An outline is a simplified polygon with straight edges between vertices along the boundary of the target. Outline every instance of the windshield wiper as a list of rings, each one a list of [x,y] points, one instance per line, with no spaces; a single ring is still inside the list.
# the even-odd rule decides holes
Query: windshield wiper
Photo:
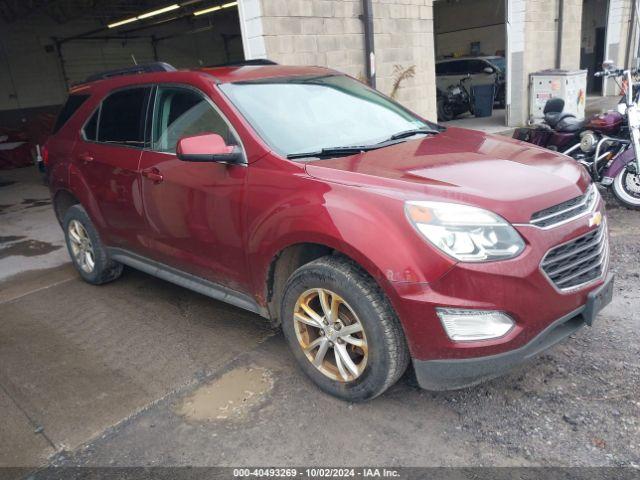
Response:
[[[351,155],[366,151],[381,147],[377,145],[371,145],[369,146],[356,146],[334,147],[324,148],[320,150],[311,152],[294,153],[286,155],[288,159],[294,159],[312,157],[316,157],[320,158],[325,157],[334,157],[344,155]]]
[[[393,145],[395,141],[418,134],[437,134],[441,131],[427,127],[422,127],[396,133],[387,139],[378,143],[368,145],[354,146],[334,147],[324,148],[318,151],[288,154],[287,159],[294,159],[312,157],[316,157],[320,158],[333,157],[344,155],[350,155],[381,148]]]
[[[391,136],[387,141],[391,141],[409,137],[419,134],[437,134],[441,131],[426,127],[417,128],[399,132]],[[383,143],[385,142],[380,142]]]

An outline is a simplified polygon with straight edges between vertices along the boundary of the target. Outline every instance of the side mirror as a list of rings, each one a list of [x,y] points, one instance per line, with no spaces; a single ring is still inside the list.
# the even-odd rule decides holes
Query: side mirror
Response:
[[[495,69],[491,67],[486,67],[482,70],[487,74],[491,74],[495,73]]]
[[[603,70],[608,71],[614,69],[614,62],[611,60],[604,60],[602,64]]]
[[[236,146],[228,146],[220,135],[211,133],[208,133],[199,135],[180,138],[175,152],[179,160],[193,162],[216,162],[232,164],[238,164],[243,162],[243,157],[241,149]]]

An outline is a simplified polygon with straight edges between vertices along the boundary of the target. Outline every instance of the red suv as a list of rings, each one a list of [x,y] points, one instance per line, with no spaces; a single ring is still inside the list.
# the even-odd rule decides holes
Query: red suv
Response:
[[[613,281],[608,272],[608,237],[603,202],[586,171],[569,157],[510,139],[462,129],[439,127],[348,76],[324,68],[257,65],[174,71],[167,67],[152,73],[122,74],[74,86],[47,145],[50,189],[72,260],[84,280],[97,285],[116,279],[127,265],[258,314],[281,326],[299,366],[323,390],[349,401],[368,400],[382,393],[402,375],[411,360],[419,384],[426,389],[453,389],[499,375],[594,321],[597,312],[612,299]]]

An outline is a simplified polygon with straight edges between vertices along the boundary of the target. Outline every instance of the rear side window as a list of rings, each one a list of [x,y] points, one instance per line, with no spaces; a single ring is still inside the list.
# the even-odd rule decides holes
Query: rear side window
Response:
[[[150,91],[150,88],[132,88],[113,93],[104,100],[101,107],[98,124],[98,141],[136,147],[144,148],[144,134],[146,113]]]
[[[90,95],[73,94],[68,97],[66,102],[59,113],[53,128],[53,134],[57,133],[63,125],[67,123],[67,122],[80,107],[89,97]]]

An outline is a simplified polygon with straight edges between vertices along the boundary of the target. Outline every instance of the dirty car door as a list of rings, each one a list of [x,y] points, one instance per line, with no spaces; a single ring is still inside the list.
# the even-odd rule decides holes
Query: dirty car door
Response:
[[[136,87],[117,91],[107,96],[85,124],[81,136],[74,149],[74,161],[83,180],[93,194],[95,205],[89,205],[97,223],[104,241],[109,245],[139,251],[143,249],[139,241],[139,236],[146,226],[141,204],[138,171],[139,162],[144,144],[145,119],[151,90],[150,87]]]
[[[146,242],[150,245],[155,260],[240,291],[249,291],[249,285],[243,246],[243,210],[247,167],[243,165],[229,165],[212,162],[185,162],[176,158],[176,145],[179,138],[206,133],[220,134],[228,145],[240,145],[237,135],[210,99],[203,93],[187,86],[159,86],[155,96],[150,149],[143,151],[140,168],[143,203],[148,225]]]

